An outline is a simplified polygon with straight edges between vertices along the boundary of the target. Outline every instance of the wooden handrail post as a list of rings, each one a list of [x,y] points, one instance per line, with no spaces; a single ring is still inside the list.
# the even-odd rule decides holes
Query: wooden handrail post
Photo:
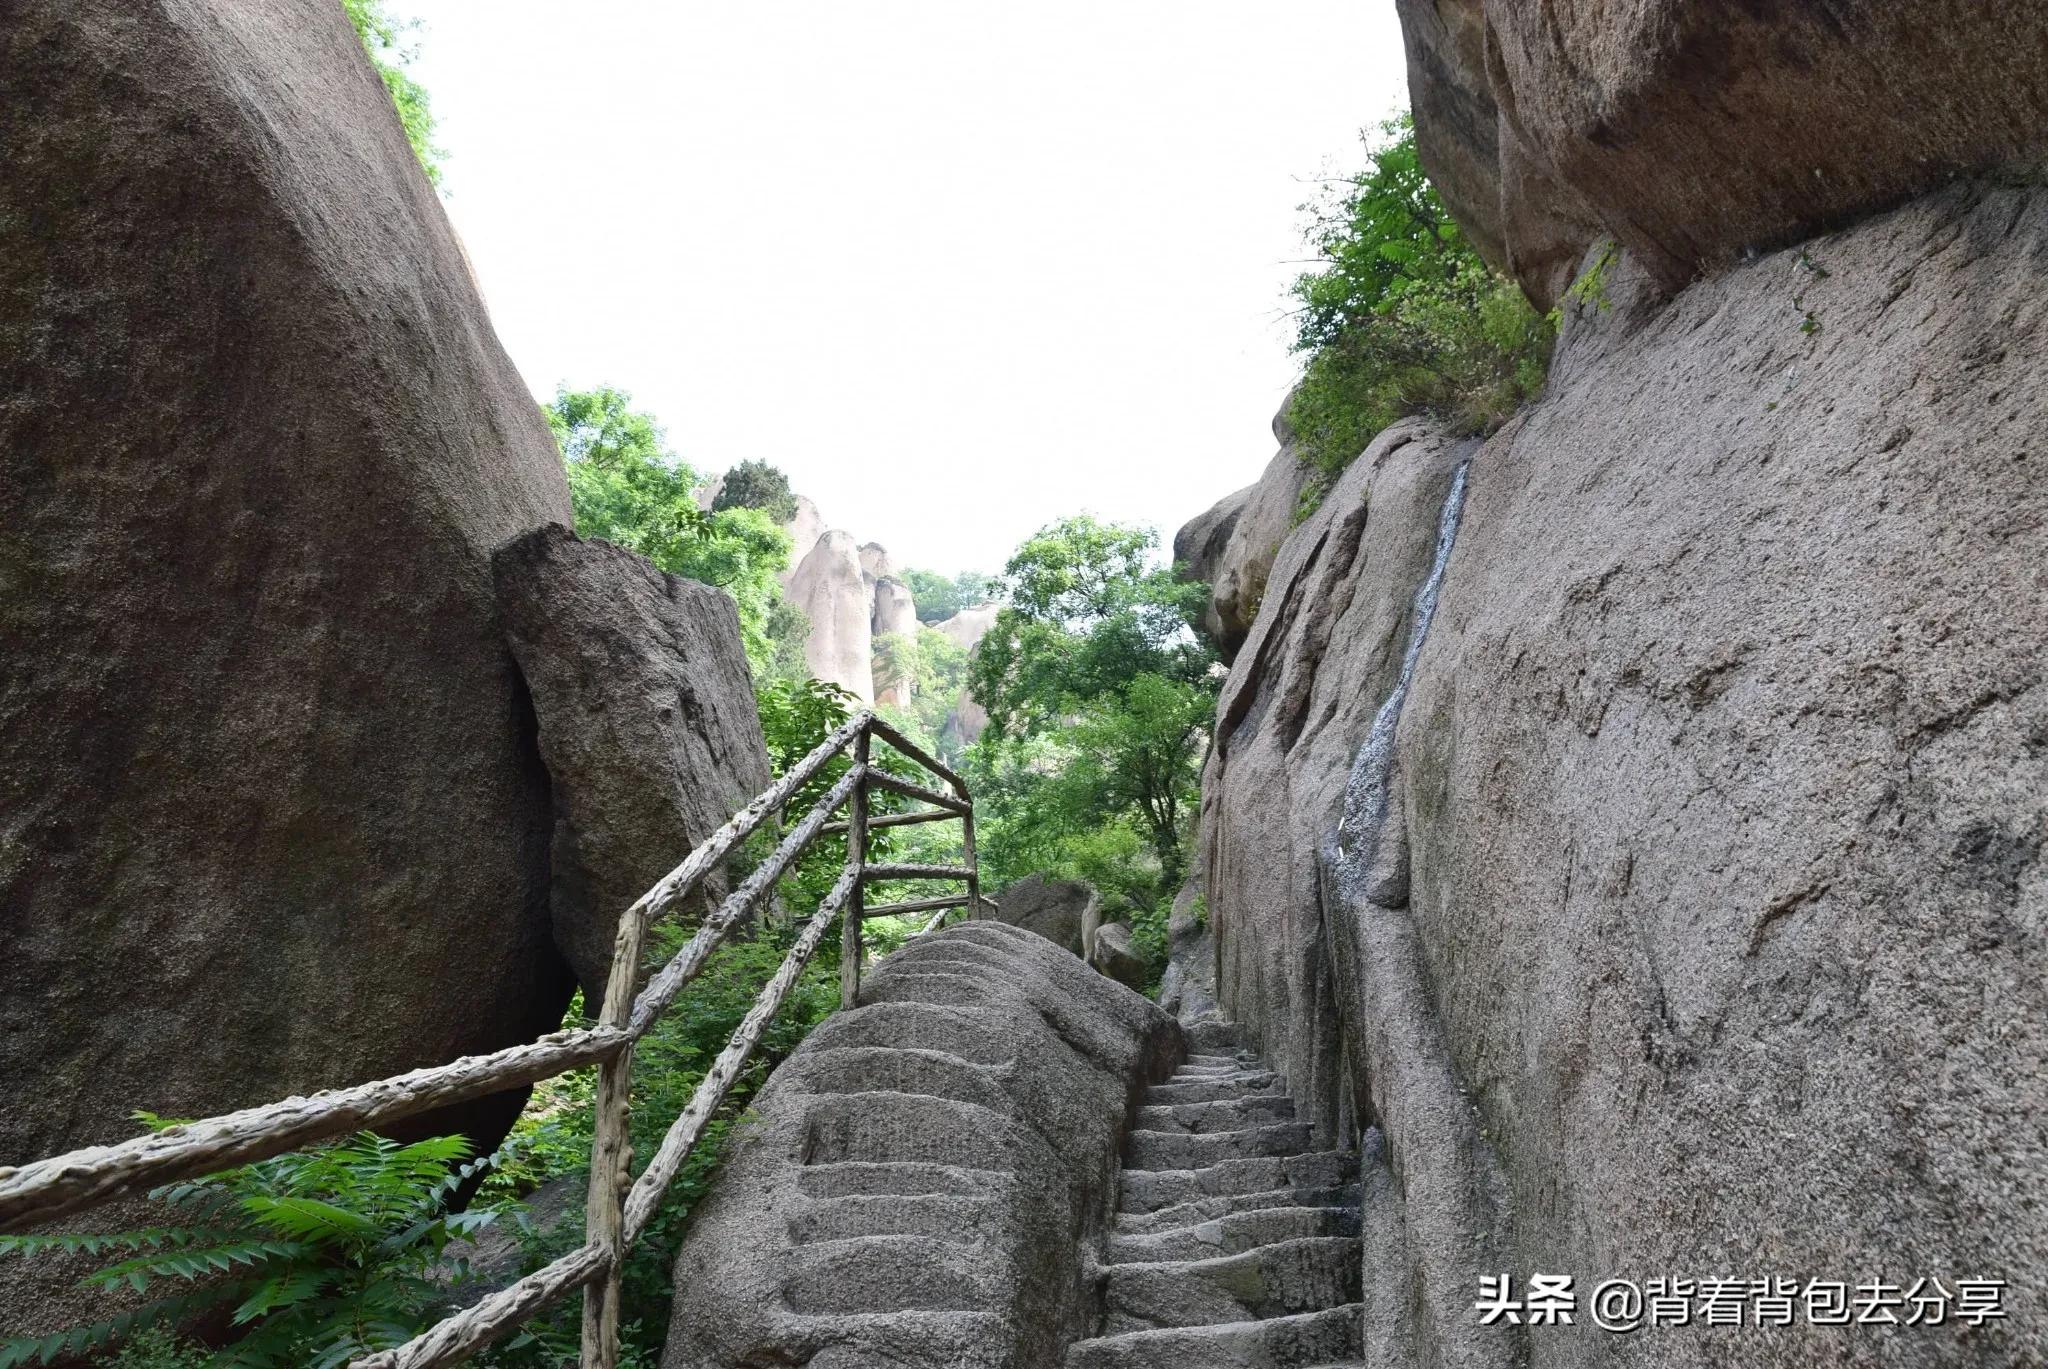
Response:
[[[603,1275],[584,1285],[580,1369],[616,1369],[619,1358],[623,1267],[627,1251],[624,1234],[624,1205],[631,1178],[632,1149],[630,1136],[632,1041],[600,1068],[586,1208],[586,1242],[602,1247],[609,1259]],[[639,967],[648,921],[645,911],[637,906],[621,916],[599,1024],[623,1029],[629,1020],[636,995]]]
[[[979,885],[974,814],[970,799],[968,809],[962,817],[963,866],[969,871],[966,880],[967,916],[970,920],[980,918],[982,914]]]
[[[851,796],[848,823],[848,863],[856,872],[852,890],[846,904],[841,934],[841,975],[842,1009],[857,1007],[862,949],[862,926],[867,858],[869,804],[868,793],[868,765],[871,748],[871,729],[863,727],[855,741],[854,765],[859,768],[862,778]]]

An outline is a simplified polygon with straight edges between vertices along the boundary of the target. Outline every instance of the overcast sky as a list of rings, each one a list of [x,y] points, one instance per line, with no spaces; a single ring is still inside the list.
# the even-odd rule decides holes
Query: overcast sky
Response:
[[[906,565],[994,570],[1035,527],[1077,510],[1173,530],[1224,494],[1253,480],[1274,449],[1267,425],[1294,372],[1283,312],[1309,179],[1359,165],[1358,133],[1405,103],[1394,6],[1365,0],[1123,0],[762,2],[394,0],[393,13],[419,18],[417,75],[430,91],[447,162],[448,207],[474,261],[501,337],[534,393],[613,383],[660,419],[679,454],[707,471],[753,456],[780,464],[834,525],[889,546]]]

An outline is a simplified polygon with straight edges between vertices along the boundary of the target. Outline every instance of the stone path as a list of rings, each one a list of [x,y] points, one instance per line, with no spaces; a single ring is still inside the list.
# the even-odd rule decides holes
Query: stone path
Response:
[[[1211,1035],[1204,1044],[1226,1053],[1196,1054],[1168,1082],[1150,1088],[1127,1143],[1116,1217],[1104,1251],[1097,1336],[1070,1346],[1067,1369],[1339,1369],[1360,1364],[1360,1253],[1356,1156],[1316,1149],[1279,1077],[1262,1067],[1256,1054]]]

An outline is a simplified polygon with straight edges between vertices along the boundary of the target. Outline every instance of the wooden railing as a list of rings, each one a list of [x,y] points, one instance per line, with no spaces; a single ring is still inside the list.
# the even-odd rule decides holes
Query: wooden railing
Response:
[[[937,930],[952,909],[995,906],[980,896],[971,795],[963,778],[884,721],[865,711],[853,717],[701,844],[621,916],[604,1003],[594,1026],[551,1034],[532,1043],[346,1089],[299,1097],[175,1127],[118,1145],[91,1147],[14,1168],[0,1166],[0,1232],[14,1231],[173,1182],[209,1174],[596,1064],[599,1072],[584,1245],[396,1348],[356,1359],[352,1369],[420,1369],[461,1361],[579,1288],[583,1292],[582,1369],[615,1369],[619,1356],[620,1288],[624,1259],[836,917],[842,924],[840,978],[843,1007],[858,1000],[864,918],[934,911],[918,936]],[[632,1178],[628,1122],[633,1048],[816,838],[845,833],[849,856],[830,890],[637,1179]],[[647,931],[834,760],[851,748],[852,764],[674,955],[635,993]],[[962,824],[963,861],[959,866],[869,863],[868,836],[877,829],[957,818]],[[864,907],[865,886],[876,880],[964,880],[964,894]],[[944,783],[942,791],[879,768],[870,756],[877,737]],[[876,788],[922,801],[928,808],[872,815],[868,797]]]

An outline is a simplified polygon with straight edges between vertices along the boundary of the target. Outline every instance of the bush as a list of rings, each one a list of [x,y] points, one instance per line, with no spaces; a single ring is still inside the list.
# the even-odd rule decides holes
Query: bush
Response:
[[[752,459],[738,463],[726,473],[711,506],[714,513],[736,508],[755,509],[767,514],[775,524],[786,524],[795,518],[798,508],[798,500],[785,473],[765,460]]]
[[[486,1168],[461,1136],[443,1136],[406,1145],[365,1132],[345,1142],[281,1156],[152,1192],[151,1197],[181,1216],[178,1224],[108,1234],[0,1236],[0,1253],[29,1257],[57,1250],[112,1258],[81,1282],[91,1289],[158,1295],[109,1319],[48,1337],[0,1341],[0,1369],[42,1363],[120,1344],[129,1369],[181,1369],[194,1364],[245,1369],[324,1369],[403,1343],[445,1313],[451,1284],[467,1274],[441,1263],[449,1241],[473,1236],[497,1216],[497,1209],[452,1210],[460,1186]],[[178,1344],[165,1328],[216,1307],[228,1310],[239,1339],[217,1353]],[[172,1125],[145,1112],[138,1115],[155,1130]]]
[[[1306,361],[1288,412],[1304,457],[1313,468],[1304,514],[1379,432],[1402,417],[1429,412],[1463,435],[1492,431],[1541,388],[1548,366],[1555,324],[1532,309],[1516,284],[1491,270],[1466,241],[1419,166],[1411,122],[1406,116],[1383,124],[1378,141],[1368,143],[1369,166],[1321,201],[1302,206],[1312,217],[1306,237],[1326,266],[1297,278],[1293,292],[1298,302],[1296,349]]]

